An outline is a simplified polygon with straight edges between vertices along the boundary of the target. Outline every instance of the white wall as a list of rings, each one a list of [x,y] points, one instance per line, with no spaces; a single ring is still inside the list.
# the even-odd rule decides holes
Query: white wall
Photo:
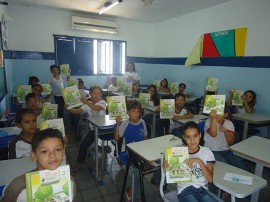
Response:
[[[143,56],[148,57],[152,56],[152,25],[148,24],[124,20],[117,19],[119,26],[119,34],[115,35],[102,34],[84,31],[74,30],[71,29],[71,15],[90,17],[84,14],[72,13],[67,11],[51,9],[44,9],[15,5],[10,3],[7,10],[9,15],[13,20],[7,22],[8,36],[8,44],[9,50],[33,51],[48,52],[54,52],[54,45],[53,34],[76,36],[94,37],[99,38],[127,40],[127,54],[134,56]]]
[[[153,32],[155,33],[155,37],[153,43],[154,56],[159,57],[187,57],[202,34],[212,32],[238,28],[247,27],[248,29],[246,43],[245,56],[270,56],[270,27],[269,23],[270,15],[270,0],[235,0],[223,4],[183,16],[172,19],[155,24]]]

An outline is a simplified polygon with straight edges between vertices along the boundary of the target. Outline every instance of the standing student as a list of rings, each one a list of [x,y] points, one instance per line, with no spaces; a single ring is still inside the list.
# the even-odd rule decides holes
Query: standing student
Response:
[[[207,147],[212,151],[216,159],[217,160],[231,165],[240,168],[244,170],[249,171],[248,167],[244,163],[243,159],[237,156],[229,149],[230,145],[233,145],[235,140],[235,131],[233,123],[229,120],[225,119],[228,115],[227,111],[227,107],[225,107],[224,114],[225,115],[217,115],[217,112],[214,110],[209,113],[210,118],[206,120],[204,130],[205,131],[204,138],[205,143],[203,144]]]
[[[22,132],[10,141],[9,146],[9,159],[12,159],[24,157],[30,157],[31,149],[31,143],[34,136],[37,132],[37,118],[35,112],[31,109],[23,108],[18,111],[16,115],[16,119],[17,127],[22,129]]]
[[[121,122],[122,117],[117,117],[116,120],[116,126],[114,134],[114,138],[117,142],[122,138],[124,137],[127,145],[128,144],[134,142],[138,142],[147,139],[147,131],[145,123],[143,119],[140,119],[141,106],[139,102],[135,100],[132,100],[128,102],[127,106],[128,116],[129,114],[129,119]],[[125,201],[130,201],[130,200],[132,196],[132,188],[129,186],[127,189],[125,197]],[[140,177],[135,177],[135,178],[136,183],[139,178]]]
[[[39,132],[33,137],[31,145],[31,156],[32,160],[36,162],[36,169],[28,172],[46,170],[44,169],[51,170],[55,170],[60,166],[62,161],[65,154],[63,137],[59,130],[55,129],[46,129]],[[0,200],[0,202],[13,202],[17,201],[19,202],[23,202],[27,201],[26,194],[27,196],[26,189],[26,181],[25,174],[17,177],[8,185],[4,192],[4,196]],[[71,176],[71,188],[73,199],[76,192],[76,184]]]
[[[184,124],[182,128],[182,141],[184,145],[188,147],[189,157],[189,166],[191,169],[192,178],[192,182],[182,182],[177,184],[177,191],[179,202],[216,202],[217,200],[212,197],[207,191],[206,188],[208,184],[213,182],[213,177],[214,169],[213,165],[215,161],[215,158],[211,150],[205,147],[199,145],[201,136],[200,131],[198,125],[194,122],[191,121]],[[168,161],[165,160],[162,166],[165,169],[169,167]]]
[[[128,83],[134,83],[136,81],[140,81],[140,77],[138,73],[136,72],[135,65],[135,64],[131,62],[127,64],[126,71],[124,75],[123,76],[125,82]]]
[[[57,65],[51,65],[50,68],[51,74],[52,72],[52,76],[49,80],[48,83],[51,85],[52,93],[54,97],[55,103],[58,104],[58,117],[63,119],[64,98],[63,100],[62,92],[62,88],[64,88],[64,81],[70,80],[68,75],[65,79],[65,77],[61,75],[59,75],[59,69]]]
[[[159,91],[162,92],[169,93],[170,91],[168,84],[168,81],[165,77],[162,81],[161,79],[160,86],[160,87]]]
[[[68,113],[69,112],[73,114],[80,114],[85,113],[89,116],[87,117],[96,116],[105,116],[106,114],[106,102],[103,100],[101,100],[102,96],[102,89],[98,86],[94,86],[90,88],[90,91],[91,101],[87,101],[87,99],[81,99],[81,100],[84,104],[83,106],[77,109],[68,109]],[[77,162],[74,168],[74,171],[79,171],[82,165],[85,161],[85,160],[87,153],[88,147],[95,141],[95,137],[94,133],[95,133],[94,129],[92,125],[89,125],[90,129],[90,133],[87,134],[82,141],[80,145],[79,152],[77,158]],[[66,103],[65,105],[66,109],[68,106]],[[103,132],[105,131],[104,129]]]

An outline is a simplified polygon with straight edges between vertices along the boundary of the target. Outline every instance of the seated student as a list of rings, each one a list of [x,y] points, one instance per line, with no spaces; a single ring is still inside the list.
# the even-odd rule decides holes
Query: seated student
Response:
[[[31,145],[32,146],[31,157],[34,162],[36,160],[37,168],[28,172],[44,170],[46,169],[51,170],[55,170],[60,166],[62,161],[65,154],[63,137],[59,130],[55,129],[46,129],[39,132],[33,137]],[[26,194],[26,186],[25,173],[23,175],[16,177],[8,186],[5,190],[4,195],[0,200],[0,202],[14,202],[16,201],[23,202],[27,201]],[[72,193],[74,199],[74,197],[76,188],[76,184],[71,176],[71,181]]]
[[[139,96],[140,91],[141,93],[140,86],[140,82],[139,81],[135,81],[132,85],[132,98],[138,98]]]
[[[117,117],[116,120],[116,126],[114,134],[114,138],[117,142],[122,138],[124,137],[127,145],[128,144],[134,142],[142,141],[146,139],[147,139],[147,131],[145,123],[143,119],[140,119],[141,106],[139,102],[135,100],[132,100],[128,102],[127,106],[127,110],[129,117],[129,119],[121,122],[121,117]],[[132,188],[129,186],[127,189],[125,197],[125,201],[129,201],[131,199],[132,195]],[[139,179],[139,177],[135,177],[135,181],[137,184],[138,182],[136,179]],[[135,187],[137,187],[136,184]]]
[[[181,93],[177,93],[174,97],[175,101],[175,114],[173,117],[174,120],[186,119],[193,118],[194,116],[190,111],[189,109],[184,106],[185,104],[185,95]],[[169,133],[170,133],[176,136],[181,137],[181,130],[177,124],[172,120],[170,120]]]
[[[32,85],[31,86],[35,84],[38,84],[40,81],[38,77],[34,76],[30,76],[28,81],[28,85]]]
[[[40,101],[40,99],[36,96],[37,95],[33,93],[29,93],[25,98],[25,102],[26,101],[23,105],[23,108],[28,108],[33,110],[37,117],[37,126],[38,128],[41,120],[42,104]]]
[[[161,79],[159,92],[163,92],[168,93],[170,92],[170,90],[168,86],[168,81],[165,77],[162,81]]]
[[[113,92],[117,92],[121,89],[117,86],[117,78],[115,77],[111,77],[111,81],[112,83],[113,84],[109,85],[108,89],[108,93],[109,95],[113,95]]]
[[[192,202],[196,201],[205,202],[216,202],[217,200],[212,197],[206,190],[208,183],[213,183],[213,177],[214,169],[213,165],[215,161],[215,158],[211,150],[205,147],[199,145],[201,136],[199,128],[196,123],[191,121],[184,124],[182,128],[182,141],[184,145],[188,147],[189,157],[189,165],[191,169],[192,178],[192,182],[177,183],[177,191],[179,202]],[[169,167],[168,161],[164,160],[163,167],[165,169]]]
[[[102,95],[102,89],[98,86],[94,86],[90,88],[90,91],[91,101],[87,101],[87,99],[83,98],[81,98],[81,102],[85,103],[84,104],[83,106],[77,109],[68,109],[68,113],[69,112],[73,114],[80,114],[85,113],[89,116],[87,117],[96,116],[105,116],[106,114],[106,101],[102,100],[101,101]],[[86,158],[88,148],[95,140],[94,129],[92,125],[89,125],[91,132],[85,136],[80,145],[79,152],[77,158],[77,162],[74,168],[74,171],[79,171]],[[67,109],[69,105],[65,104],[65,108]],[[104,129],[103,132],[105,131]]]
[[[225,118],[226,118],[228,114],[227,111],[227,107],[225,107],[224,114],[224,116],[218,115],[217,114],[215,110],[210,112],[209,117],[210,115],[210,118],[206,120],[204,130],[205,131],[204,138],[205,143],[203,144],[207,147],[212,151],[216,159],[217,160],[248,171],[249,171],[248,167],[244,163],[243,159],[237,156],[230,150],[229,149],[230,145],[233,145],[235,140],[235,131],[233,123]]]
[[[89,95],[89,91],[85,90],[84,81],[80,78],[76,79],[78,80],[78,87],[81,98],[89,98],[90,96]]]
[[[191,96],[189,94],[185,92],[186,86],[186,84],[184,83],[180,83],[179,86],[179,91],[177,92],[184,94],[186,98],[189,98]]]
[[[24,157],[30,157],[31,149],[31,143],[34,136],[37,132],[37,118],[35,113],[32,109],[24,108],[17,111],[16,116],[16,122],[18,127],[22,129],[22,132],[10,141],[9,146],[9,159],[12,159]]]

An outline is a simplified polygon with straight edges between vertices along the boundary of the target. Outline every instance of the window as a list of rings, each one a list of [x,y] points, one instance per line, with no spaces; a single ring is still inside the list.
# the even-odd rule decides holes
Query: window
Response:
[[[108,40],[79,37],[63,36],[55,35],[54,37],[55,41],[56,65],[65,64],[70,64],[71,71],[71,75],[78,76],[88,75],[111,74],[122,74],[125,72],[126,54],[126,41]]]

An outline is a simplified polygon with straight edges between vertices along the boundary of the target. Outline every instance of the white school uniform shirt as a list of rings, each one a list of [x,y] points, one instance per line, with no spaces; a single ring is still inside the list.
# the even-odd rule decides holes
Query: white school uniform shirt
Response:
[[[179,195],[185,188],[186,188],[190,186],[197,188],[204,187],[202,188],[208,189],[207,186],[208,182],[206,178],[205,178],[202,170],[199,164],[198,163],[194,163],[191,169],[192,178],[192,182],[188,182],[180,183],[177,184],[177,190]],[[214,163],[215,162],[215,158],[212,152],[209,148],[201,146],[199,146],[199,150],[195,153],[189,153],[189,158],[197,158],[201,159],[204,165],[206,166],[208,162]]]
[[[59,75],[59,79],[58,80],[54,77],[51,77],[48,82],[49,83],[51,87],[52,93],[55,96],[62,96],[62,88],[64,88],[64,84],[63,83],[65,79],[66,81],[66,77],[64,77],[61,75]]]
[[[174,122],[171,118],[170,121],[169,132],[171,133],[173,129],[178,128],[179,128],[179,125],[175,123]],[[186,108],[182,108],[181,112],[180,113],[176,113],[175,111],[175,115],[180,116],[184,116],[188,114],[188,110]]]
[[[138,73],[136,72],[128,72],[127,70],[123,76],[125,82],[128,83],[134,83],[136,81],[140,81],[140,77]]]
[[[85,113],[89,116],[87,117],[98,116],[105,116],[106,114],[106,101],[102,100],[98,101],[95,105],[100,106],[104,109],[103,110],[97,111],[94,110],[87,105],[85,104],[80,108],[84,111],[82,112]],[[93,127],[90,123],[89,126],[92,131],[93,129]]]
[[[119,91],[119,87],[117,86],[115,86],[111,84],[108,88],[108,92],[118,92]]]
[[[213,151],[220,151],[229,150],[229,146],[230,147],[226,139],[224,132],[220,131],[220,127],[223,126],[229,131],[233,133],[233,134],[235,133],[235,129],[233,124],[231,121],[224,119],[224,121],[222,124],[216,123],[217,127],[217,135],[216,137],[212,137],[209,133],[210,125],[210,119],[209,119],[206,120],[204,130],[205,131],[204,138],[205,142],[204,146],[207,147]]]

